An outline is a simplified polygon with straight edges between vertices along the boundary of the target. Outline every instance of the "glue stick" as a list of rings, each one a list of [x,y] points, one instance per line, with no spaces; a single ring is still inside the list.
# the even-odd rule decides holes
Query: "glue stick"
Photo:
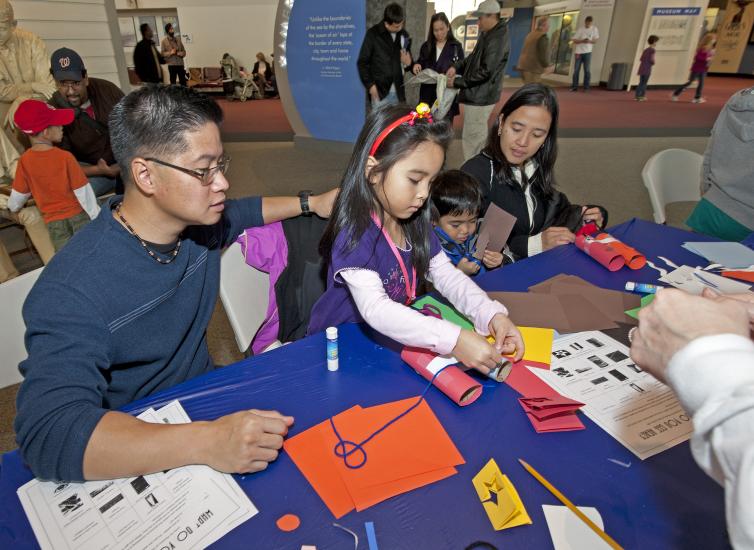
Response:
[[[328,371],[337,371],[339,366],[338,361],[338,331],[336,327],[328,327],[326,330],[326,336],[327,342],[326,346],[327,364]]]
[[[657,291],[658,287],[659,286],[645,283],[631,282],[625,282],[625,290],[631,292],[647,294],[655,294]]]

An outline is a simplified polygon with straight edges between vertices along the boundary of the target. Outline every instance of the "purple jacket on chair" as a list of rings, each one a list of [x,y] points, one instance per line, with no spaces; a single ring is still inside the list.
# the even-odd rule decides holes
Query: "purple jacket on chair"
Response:
[[[262,352],[269,345],[278,339],[279,323],[279,316],[275,293],[275,284],[287,265],[288,246],[281,222],[275,222],[264,226],[248,228],[236,239],[240,244],[247,264],[270,275],[269,300],[266,316],[262,325],[252,340],[251,349],[255,355]]]

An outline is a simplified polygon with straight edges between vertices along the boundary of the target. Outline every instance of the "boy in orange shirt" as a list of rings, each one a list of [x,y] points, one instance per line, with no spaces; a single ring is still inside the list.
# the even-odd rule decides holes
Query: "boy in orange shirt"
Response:
[[[75,117],[72,109],[56,109],[41,101],[30,99],[20,104],[14,116],[15,123],[20,130],[29,136],[32,146],[19,159],[8,207],[13,212],[21,209],[30,196],[34,198],[46,224],[56,252],[80,229],[99,214],[99,208],[93,191],[84,172],[72,154],[54,146],[63,139],[63,126],[71,123]]]

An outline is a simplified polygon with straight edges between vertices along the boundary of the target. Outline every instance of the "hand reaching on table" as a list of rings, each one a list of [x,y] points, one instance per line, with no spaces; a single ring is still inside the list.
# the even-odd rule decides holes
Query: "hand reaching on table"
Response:
[[[276,460],[284,438],[294,421],[293,417],[282,415],[276,411],[252,410],[242,411],[219,418],[211,423],[212,440],[207,448],[208,456],[202,462],[219,471],[230,473],[241,473],[256,472],[266,469],[269,463]]]
[[[486,375],[502,360],[501,353],[482,336],[470,330],[462,329],[452,353],[458,360],[468,367],[476,369]]]
[[[504,355],[513,355],[513,360],[518,361],[523,358],[525,346],[522,336],[519,330],[507,316],[501,313],[497,313],[492,319],[489,324],[489,329],[490,333],[495,339],[495,348]]]

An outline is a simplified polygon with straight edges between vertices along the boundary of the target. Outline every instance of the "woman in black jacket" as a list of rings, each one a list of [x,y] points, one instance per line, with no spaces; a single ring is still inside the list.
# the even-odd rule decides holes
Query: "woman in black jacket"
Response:
[[[486,146],[482,152],[466,162],[460,169],[475,177],[481,185],[484,197],[483,212],[491,202],[518,218],[506,245],[509,253],[515,261],[575,240],[575,231],[591,221],[601,230],[607,224],[607,212],[603,207],[572,205],[564,194],[555,189],[554,167],[557,156],[557,134],[558,106],[556,96],[550,87],[540,84],[528,84],[519,89],[508,99],[490,132]]]
[[[412,68],[412,73],[417,74],[424,69],[431,69],[441,74],[445,74],[450,67],[464,58],[463,48],[460,42],[456,40],[451,31],[449,20],[444,12],[439,12],[432,16],[427,40],[421,46],[418,60]],[[432,106],[437,97],[435,84],[422,84],[420,90],[420,101]],[[456,99],[446,117],[451,121],[459,112],[459,107]]]

